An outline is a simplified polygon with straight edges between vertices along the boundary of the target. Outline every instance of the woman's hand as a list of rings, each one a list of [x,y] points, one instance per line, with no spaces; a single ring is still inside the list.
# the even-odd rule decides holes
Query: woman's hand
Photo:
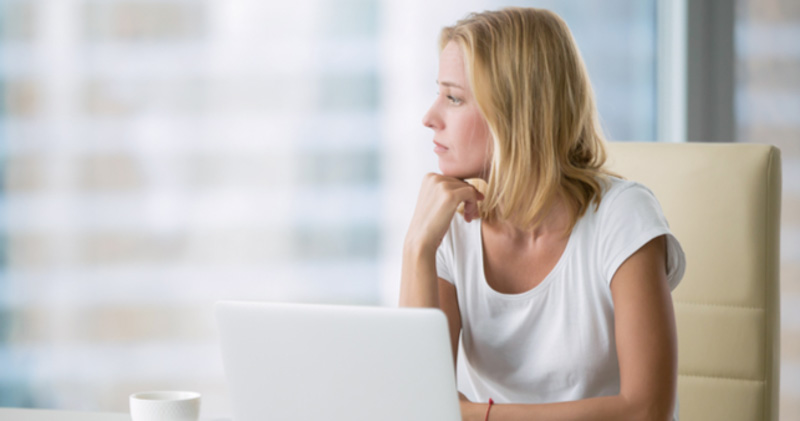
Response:
[[[478,216],[477,202],[484,197],[474,187],[460,179],[434,174],[428,174],[424,178],[414,214],[404,244],[400,302],[402,307],[426,307],[439,308],[440,304],[435,257],[436,251],[448,229],[455,212],[461,203],[465,203],[465,218],[468,222]]]
[[[465,221],[469,222],[479,216],[477,203],[485,197],[473,186],[460,179],[432,173],[425,175],[420,191],[416,207],[406,239],[406,244],[430,250],[436,250],[441,242],[458,207],[461,203],[465,203],[464,212]]]

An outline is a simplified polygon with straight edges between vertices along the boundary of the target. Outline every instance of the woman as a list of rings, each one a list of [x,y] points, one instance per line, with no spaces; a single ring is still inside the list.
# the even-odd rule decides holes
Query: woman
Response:
[[[422,123],[433,130],[441,174],[426,175],[404,245],[401,306],[440,307],[447,316],[455,359],[461,337],[466,377],[458,379],[463,391],[475,399],[475,403],[460,395],[463,420],[670,420],[676,413],[677,353],[675,324],[670,291],[680,282],[685,264],[682,249],[670,232],[657,200],[645,186],[615,177],[603,169],[605,154],[590,82],[566,23],[547,10],[514,8],[474,14],[441,32],[437,97]],[[465,179],[482,181],[481,191]]]

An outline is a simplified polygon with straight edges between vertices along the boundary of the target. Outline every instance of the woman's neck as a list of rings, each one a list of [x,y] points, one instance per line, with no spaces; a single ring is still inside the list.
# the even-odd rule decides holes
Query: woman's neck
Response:
[[[541,222],[532,230],[519,227],[507,220],[503,220],[495,219],[489,223],[491,229],[497,233],[507,238],[508,240],[521,245],[526,244],[534,244],[543,239],[561,238],[569,235],[568,229],[570,222],[570,214],[567,202],[562,197],[558,197],[547,209],[544,210]]]

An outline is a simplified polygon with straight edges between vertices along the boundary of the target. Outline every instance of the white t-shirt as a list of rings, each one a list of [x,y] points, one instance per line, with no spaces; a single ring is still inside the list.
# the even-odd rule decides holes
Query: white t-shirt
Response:
[[[438,276],[454,284],[461,314],[463,355],[459,360],[459,389],[469,397],[485,403],[490,397],[499,403],[540,403],[568,401],[619,394],[620,382],[614,330],[614,309],[610,287],[611,280],[622,263],[650,240],[667,234],[667,269],[670,288],[674,289],[682,278],[685,266],[685,258],[679,243],[671,233],[659,203],[651,191],[641,184],[612,177],[598,210],[592,205],[574,227],[562,256],[542,282],[531,290],[517,294],[500,293],[491,288],[485,280],[480,219],[468,224],[457,212],[437,252],[436,263]]]

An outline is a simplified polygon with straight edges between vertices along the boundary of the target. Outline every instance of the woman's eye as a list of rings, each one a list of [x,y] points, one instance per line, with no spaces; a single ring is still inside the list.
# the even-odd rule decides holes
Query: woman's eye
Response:
[[[461,103],[462,101],[461,99],[454,97],[450,95],[447,96],[447,97],[450,101],[452,103],[457,105]]]

